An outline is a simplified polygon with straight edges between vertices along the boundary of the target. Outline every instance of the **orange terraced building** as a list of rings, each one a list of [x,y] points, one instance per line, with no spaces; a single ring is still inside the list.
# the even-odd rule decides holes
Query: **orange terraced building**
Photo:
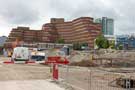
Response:
[[[97,24],[93,22],[93,18],[89,17],[82,17],[78,18],[72,21],[65,22],[63,18],[53,18],[51,19],[51,23],[46,24],[45,23],[42,27],[43,32],[47,34],[42,34],[44,35],[42,40],[46,42],[47,40],[47,42],[51,42],[55,41],[58,37],[64,39],[66,43],[74,43],[78,42],[83,43],[88,43],[88,44],[92,49],[94,46],[94,40],[100,33],[101,35],[101,25],[99,24]]]
[[[82,17],[75,19],[71,21],[66,21],[62,18],[52,18],[50,21],[50,23],[47,23],[43,25],[41,30],[30,30],[29,27],[20,27],[12,29],[12,30],[8,37],[6,44],[10,44],[11,42],[15,41],[16,38],[18,38],[25,42],[26,43],[31,43],[35,42],[42,43],[53,43],[59,38],[61,38],[65,40],[65,43],[88,43],[89,47],[92,48],[94,47],[94,40],[100,33],[101,35],[101,25],[93,22],[93,18],[89,17]]]

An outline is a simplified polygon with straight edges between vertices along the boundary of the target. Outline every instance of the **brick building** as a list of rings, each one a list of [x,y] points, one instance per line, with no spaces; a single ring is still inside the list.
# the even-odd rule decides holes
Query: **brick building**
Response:
[[[84,43],[88,43],[88,44],[92,49],[94,46],[94,40],[101,32],[101,25],[99,24],[97,24],[93,22],[93,18],[89,17],[82,17],[78,18],[72,21],[65,22],[63,18],[52,18],[50,23],[46,24],[45,23],[42,27],[43,32],[48,34],[43,34],[45,39],[42,41],[47,42],[48,40],[52,42],[53,41],[54,41],[58,38],[62,38],[64,39],[66,43],[77,43],[75,42]]]
[[[10,33],[6,41],[5,46],[6,47],[12,47],[13,42],[12,44],[12,42],[16,41],[16,39],[21,40],[19,41],[23,41],[27,43],[39,42],[40,40],[41,35],[39,34],[41,34],[40,31],[42,30],[30,30],[30,28],[28,27],[16,27],[18,28],[13,28]]]
[[[100,33],[101,35],[101,25],[93,22],[93,18],[89,17],[81,17],[76,19],[75,19],[71,21],[65,22],[63,18],[52,18],[50,22],[51,23],[47,23],[42,26],[42,30],[30,30],[29,27],[23,27],[13,28],[9,35],[6,43],[12,42],[15,41],[16,38],[18,38],[27,43],[39,42],[46,43],[53,43],[59,38],[60,38],[64,39],[66,43],[77,43],[75,42],[84,43],[88,43],[88,44],[92,49],[94,46],[94,40]]]
[[[38,42],[39,41],[39,37],[38,37],[40,32],[38,31],[40,30],[30,30],[29,27],[16,27],[18,28],[13,28],[8,37],[7,42],[12,42],[16,40],[17,39],[21,40],[22,41],[28,42],[28,43],[33,41],[34,42]]]

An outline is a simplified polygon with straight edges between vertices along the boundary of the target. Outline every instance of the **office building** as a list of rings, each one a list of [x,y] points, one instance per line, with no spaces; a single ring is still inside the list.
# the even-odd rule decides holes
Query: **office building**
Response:
[[[64,18],[52,18],[50,21],[50,23],[43,24],[42,29],[40,30],[30,30],[29,27],[20,27],[12,29],[12,30],[8,37],[7,42],[7,43],[15,41],[16,38],[18,38],[26,43],[32,43],[36,42],[43,43],[54,43],[60,38],[64,39],[65,43],[87,43],[90,48],[93,48],[94,46],[94,40],[97,36],[101,34],[101,24],[97,23],[94,23],[93,18],[89,17],[82,17],[75,19],[71,21],[65,21]]]
[[[44,24],[42,28],[44,32],[44,33],[48,33],[46,34],[44,34],[43,39],[44,37],[43,41],[45,42],[48,42],[49,39],[49,42],[55,41],[58,38],[63,38],[65,41],[65,43],[88,43],[89,47],[92,48],[94,47],[94,40],[100,33],[101,35],[101,24],[98,24],[93,22],[93,18],[89,17],[81,17],[76,19],[75,19],[71,21],[65,22],[64,19],[60,18],[53,18],[51,19],[51,23],[45,24]]]
[[[110,18],[104,17],[101,18],[103,19],[99,18],[95,20],[95,23],[99,23],[102,24],[102,34],[107,35],[114,35],[114,20]]]
[[[117,35],[116,38],[116,45],[117,47],[121,45],[123,48],[124,49],[135,49],[135,36],[133,35]]]

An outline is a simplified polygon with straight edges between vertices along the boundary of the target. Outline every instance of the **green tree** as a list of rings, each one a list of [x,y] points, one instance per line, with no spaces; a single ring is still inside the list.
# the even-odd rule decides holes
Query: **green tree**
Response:
[[[62,38],[58,38],[56,41],[56,43],[64,44],[65,42],[66,41]]]
[[[98,47],[98,48],[102,48],[107,49],[109,46],[109,41],[103,36],[101,35],[97,37],[95,42]]]
[[[122,50],[123,49],[123,45],[121,44],[120,43],[117,47],[118,50]]]
[[[115,49],[115,41],[113,41],[109,43],[109,47],[112,49]]]
[[[106,38],[103,43],[102,47],[105,49],[109,48],[109,42]]]

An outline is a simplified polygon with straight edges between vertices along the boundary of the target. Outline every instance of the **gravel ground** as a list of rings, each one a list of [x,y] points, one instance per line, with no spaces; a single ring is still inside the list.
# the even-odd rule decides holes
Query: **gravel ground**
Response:
[[[62,88],[56,84],[49,81],[46,79],[50,79],[51,77],[50,68],[43,65],[35,64],[36,65],[32,64],[27,65],[25,64],[0,64],[0,90],[64,90],[66,89]],[[4,60],[2,59],[1,59],[2,61]],[[6,59],[8,59],[7,57]]]
[[[33,80],[33,79],[35,80],[44,79],[44,80],[49,78],[51,77],[49,72],[49,68],[41,65],[33,65],[19,64],[8,64],[10,65],[1,64],[0,67],[0,73],[1,71],[0,76],[0,81],[15,80]]]
[[[75,88],[75,90],[126,90],[128,89],[120,88],[122,87],[116,85],[115,80],[119,78],[124,76],[125,77],[130,77],[131,75],[132,79],[135,75],[135,72],[127,73],[122,73],[118,72],[119,70],[118,68],[109,68],[111,69],[107,68],[108,69],[104,68],[101,69],[97,68],[88,68],[90,69],[83,67],[69,67],[69,69],[67,72],[65,67],[65,70],[64,68],[60,68],[60,77],[66,80],[64,81],[66,82]],[[127,69],[126,67],[126,70],[132,70],[131,68]],[[129,89],[131,90],[135,90],[135,88],[131,88],[133,89]],[[121,69],[121,70],[125,70],[125,68]],[[117,72],[115,72],[116,70]]]
[[[3,81],[5,82],[1,81],[0,82],[0,89],[3,90],[64,90],[64,89],[57,86],[56,84],[48,82],[49,81],[43,80],[24,80],[22,81],[18,80],[20,81],[14,80],[16,81]]]
[[[64,67],[59,67],[59,75],[62,80],[59,84],[50,82],[46,80],[51,78],[50,68],[44,65],[36,64],[0,64],[0,90],[39,90],[125,90],[122,88],[118,87],[114,87],[107,85],[111,82],[117,78],[118,78],[122,75],[116,73],[110,72],[108,71],[113,70],[114,72],[114,69],[110,68],[111,69],[102,70],[94,68],[88,68],[90,69],[83,67],[78,67],[70,66],[68,70]],[[135,76],[135,72],[134,74],[130,73]],[[69,88],[71,86],[74,88]],[[3,60],[1,57],[0,60]],[[7,57],[6,59],[8,59]],[[116,71],[118,71],[117,69]],[[52,89],[53,88],[55,89]],[[63,89],[64,88],[66,89]]]

